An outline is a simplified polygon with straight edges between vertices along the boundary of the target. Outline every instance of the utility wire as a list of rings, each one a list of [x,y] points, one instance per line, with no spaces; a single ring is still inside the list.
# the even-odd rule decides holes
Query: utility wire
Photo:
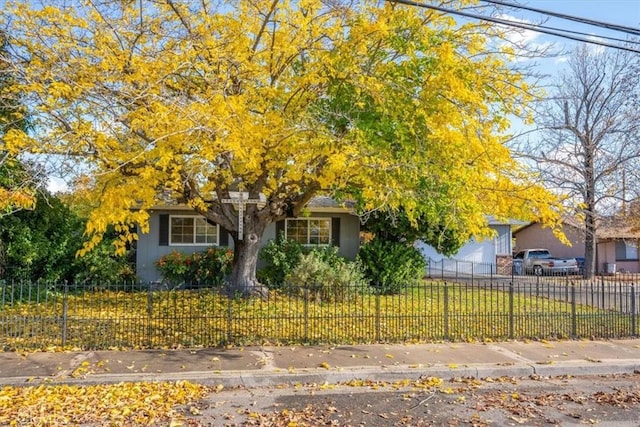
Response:
[[[631,27],[594,20],[586,18],[569,15],[547,10],[539,9],[519,4],[496,0],[480,0],[487,3],[504,6],[512,8],[526,10],[568,20],[609,29],[612,30],[628,33],[634,35],[640,35],[640,28]]]
[[[625,46],[607,43],[594,39],[583,38],[570,35],[564,30],[555,28],[551,29],[542,28],[542,26],[508,20],[465,12],[417,2],[410,0],[385,0],[393,3],[424,8],[432,10],[436,10],[444,13],[461,16],[473,19],[486,21],[512,27],[528,30],[577,41],[631,52],[640,54],[640,50]]]
[[[563,32],[563,33],[580,35],[590,37],[596,37],[599,39],[603,39],[631,44],[640,44],[640,41],[625,39],[601,35],[596,36],[592,34],[579,31],[571,30],[558,29],[557,27],[552,27],[539,24],[528,24],[533,25],[537,28],[552,30],[558,30]]]

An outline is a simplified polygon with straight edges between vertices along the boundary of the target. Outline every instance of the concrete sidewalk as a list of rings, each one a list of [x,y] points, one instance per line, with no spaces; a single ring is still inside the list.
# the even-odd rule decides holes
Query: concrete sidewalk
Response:
[[[223,349],[136,350],[128,351],[94,351],[22,354],[13,352],[0,353],[0,385],[31,385],[43,383],[89,384],[140,381],[167,381],[186,380],[212,385],[257,387],[282,384],[333,383],[357,379],[389,381],[430,376],[445,379],[455,377],[520,377],[532,375],[550,376],[565,375],[592,375],[640,372],[640,338],[630,340],[525,342],[475,343],[396,344],[316,346],[269,346]]]

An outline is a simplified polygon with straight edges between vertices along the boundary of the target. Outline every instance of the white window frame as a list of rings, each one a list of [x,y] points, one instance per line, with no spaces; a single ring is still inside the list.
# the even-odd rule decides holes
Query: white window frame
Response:
[[[216,239],[215,243],[200,243],[196,242],[197,231],[196,220],[200,219],[204,221],[209,225],[213,227],[213,225],[209,224],[203,216],[191,215],[169,215],[169,236],[168,240],[169,246],[219,246],[220,240],[220,228],[218,224],[215,225],[216,233]],[[175,218],[190,218],[194,220],[193,228],[192,243],[174,243],[172,239],[172,235],[173,221],[171,221]]]
[[[285,221],[285,225],[284,229],[285,235],[285,239],[288,239],[288,225],[289,221],[306,221],[307,225],[307,235],[306,237],[307,243],[300,243],[304,246],[313,247],[321,247],[330,246],[332,242],[332,218],[328,217],[306,217],[304,218],[287,218]],[[316,221],[319,220],[328,222],[328,243],[308,243],[311,236],[310,229],[310,221]]]

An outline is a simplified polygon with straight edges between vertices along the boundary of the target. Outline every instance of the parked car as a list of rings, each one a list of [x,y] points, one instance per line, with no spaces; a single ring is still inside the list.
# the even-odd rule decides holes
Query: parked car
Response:
[[[553,257],[549,250],[545,249],[527,249],[517,253],[514,257],[514,272],[518,274],[533,274],[537,276],[545,275],[566,274],[575,274],[579,273],[579,266],[576,258],[563,258]]]

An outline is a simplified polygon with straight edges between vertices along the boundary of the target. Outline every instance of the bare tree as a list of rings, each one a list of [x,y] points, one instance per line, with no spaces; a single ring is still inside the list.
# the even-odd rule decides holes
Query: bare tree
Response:
[[[568,200],[575,212],[585,220],[585,277],[591,277],[596,271],[596,233],[599,217],[617,209],[628,201],[637,197],[637,184],[628,179],[636,170],[640,157],[640,111],[638,97],[640,90],[639,56],[623,51],[595,49],[582,45],[570,53],[567,71],[560,74],[550,97],[541,103],[537,116],[538,131],[517,146],[522,156],[530,159],[547,186],[568,195]]]

